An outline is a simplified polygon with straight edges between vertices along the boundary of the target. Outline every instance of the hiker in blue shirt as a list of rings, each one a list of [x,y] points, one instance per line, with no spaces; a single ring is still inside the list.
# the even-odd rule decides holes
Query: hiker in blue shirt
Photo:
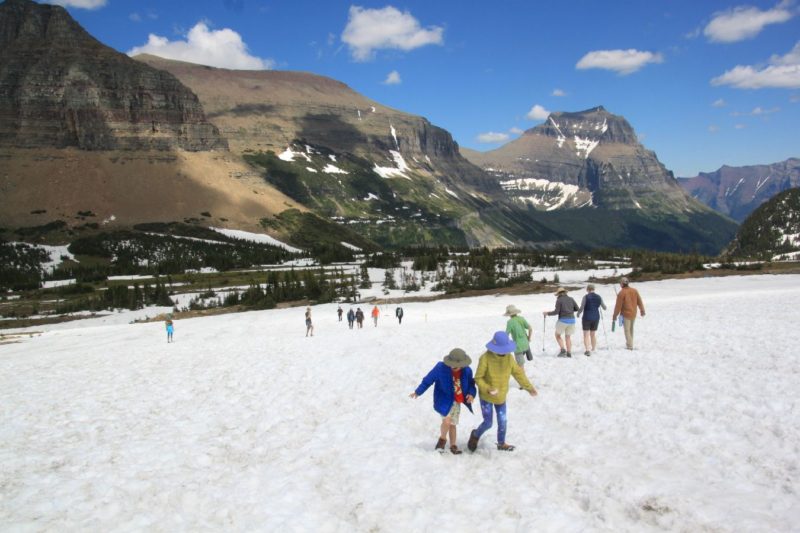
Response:
[[[606,311],[606,306],[600,296],[594,292],[596,287],[592,284],[588,284],[586,289],[587,293],[583,298],[579,309],[576,314],[580,318],[582,313],[582,327],[584,340],[585,356],[590,356],[592,351],[596,351],[596,333],[600,319],[600,308]]]

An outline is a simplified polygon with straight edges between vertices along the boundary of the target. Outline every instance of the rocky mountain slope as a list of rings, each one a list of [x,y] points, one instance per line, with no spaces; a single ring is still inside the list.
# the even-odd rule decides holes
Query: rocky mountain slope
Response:
[[[714,172],[702,173],[695,177],[679,179],[681,186],[692,196],[712,208],[741,222],[760,205],[777,194],[787,189],[800,186],[800,158],[791,158],[782,162],[765,165],[755,165],[739,167],[723,166]]]
[[[727,251],[728,255],[735,257],[755,257],[765,259],[800,258],[800,188],[795,187],[781,192],[754,210],[741,225],[736,237]]]
[[[82,29],[63,8],[24,0],[7,0],[0,5],[0,209],[0,225],[8,227],[45,224],[58,218],[72,226],[84,226],[86,221],[79,213],[93,213],[92,219],[112,227],[151,221],[168,221],[201,218],[201,213],[210,213],[209,222],[257,228],[259,220],[297,204],[258,178],[244,162],[227,151],[227,141],[207,118],[198,97],[171,74],[136,61],[103,45]]]
[[[654,152],[647,150],[640,144],[632,127],[624,118],[610,113],[601,106],[580,112],[553,112],[544,123],[527,131],[518,138],[495,150],[483,153],[467,151],[466,156],[478,165],[497,176],[504,189],[515,199],[541,209],[550,210],[563,207],[593,206],[616,210],[623,209],[635,209],[660,212],[681,212],[687,209],[703,210],[700,206],[685,195],[672,175],[657,158]]]
[[[141,55],[134,59],[171,73],[197,93],[209,117],[229,141],[232,152],[242,154],[252,165],[263,170],[264,177],[287,195],[322,214],[358,228],[384,245],[441,243],[497,246],[514,243],[547,244],[566,241],[561,235],[537,222],[518,217],[514,206],[496,203],[503,193],[497,181],[462,157],[451,135],[424,118],[390,108],[357,93],[341,82],[309,73],[272,71],[234,71]]]
[[[735,233],[735,224],[693,199],[683,191],[672,174],[657,158],[655,154],[641,145],[632,127],[623,117],[610,113],[601,106],[584,111],[552,113],[544,123],[527,131],[518,138],[497,149],[487,152],[463,151],[466,157],[495,177],[511,200],[534,209],[539,218],[545,211],[558,221],[558,228],[572,227],[571,235],[578,239],[607,238],[608,245],[615,245],[627,235],[630,245],[689,250],[694,243],[707,253],[717,250]]]

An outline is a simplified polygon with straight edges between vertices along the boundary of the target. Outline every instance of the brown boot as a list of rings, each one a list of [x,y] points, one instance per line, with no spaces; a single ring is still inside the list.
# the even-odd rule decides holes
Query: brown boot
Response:
[[[446,439],[439,438],[437,442],[435,449],[441,452],[445,451]]]
[[[452,445],[450,448],[451,453],[455,455],[463,454],[462,453],[462,452],[456,445]]]
[[[473,430],[470,435],[467,446],[470,451],[473,452],[476,450],[478,443],[480,437],[477,434],[475,430]]]

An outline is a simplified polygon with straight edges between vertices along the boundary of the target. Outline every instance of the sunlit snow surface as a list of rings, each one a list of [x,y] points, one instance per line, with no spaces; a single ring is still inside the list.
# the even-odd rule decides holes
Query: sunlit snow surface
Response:
[[[163,323],[56,329],[15,344],[0,345],[0,530],[5,531],[575,531],[792,531],[797,529],[800,446],[800,411],[798,403],[800,324],[800,276],[762,276],[638,283],[648,314],[636,322],[636,351],[626,352],[621,331],[599,331],[600,350],[590,358],[554,359],[553,318],[547,319],[546,356],[542,356],[542,310],[554,308],[554,295],[495,296],[406,304],[402,327],[393,317],[394,305],[382,306],[379,325],[351,331],[335,317],[336,303],[312,307],[316,336],[304,338],[303,307],[177,320],[174,344],[167,344]],[[431,409],[432,389],[416,401],[407,398],[424,374],[454,346],[463,347],[476,362],[492,332],[505,326],[504,309],[513,302],[536,329],[532,345],[536,358],[525,367],[541,394],[535,399],[511,386],[508,441],[518,446],[512,454],[494,449],[494,429],[486,433],[476,453],[455,456],[433,452],[440,419]],[[458,433],[461,447],[480,418],[463,411]],[[611,303],[612,287],[600,285],[597,292]],[[782,313],[756,312],[767,304]]]

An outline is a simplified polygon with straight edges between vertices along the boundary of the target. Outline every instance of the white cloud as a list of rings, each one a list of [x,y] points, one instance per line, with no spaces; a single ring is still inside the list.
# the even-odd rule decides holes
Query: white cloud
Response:
[[[711,133],[715,133],[719,131],[719,127],[716,125],[709,125],[708,127],[708,131]]]
[[[800,88],[800,41],[793,48],[793,49],[783,56],[773,55],[769,61],[769,65],[765,66],[738,65],[732,69],[711,80],[711,85],[730,85],[737,88],[748,89],[773,88]]]
[[[735,129],[745,129],[746,126],[743,124],[737,124],[733,127],[735,127]]]
[[[516,127],[513,127],[508,131],[512,134],[516,135],[520,135],[524,133],[524,130],[520,128]]]
[[[387,85],[396,85],[402,83],[402,80],[398,71],[393,69],[387,76],[383,83]]]
[[[69,7],[92,10],[101,8],[107,4],[107,0],[51,0],[47,3],[58,5],[65,7]]]
[[[735,117],[742,116],[761,116],[775,113],[781,110],[779,107],[775,107],[767,109],[758,106],[747,112],[743,112],[735,111],[730,113],[730,115]]]
[[[526,118],[532,120],[545,120],[550,115],[550,111],[549,111],[542,106],[536,103],[529,111],[526,115]]]
[[[376,49],[398,49],[406,51],[428,45],[443,43],[443,28],[436,26],[422,28],[418,20],[411,15],[409,11],[402,12],[391,6],[380,9],[370,9],[357,6],[350,6],[348,22],[341,36],[341,40],[349,46],[352,57],[358,61],[367,61],[373,57]]]
[[[129,19],[134,22],[141,22],[142,19],[140,15],[139,14],[134,12],[134,13],[129,14]]]
[[[275,62],[271,59],[264,59],[250,55],[246,45],[238,33],[230,29],[210,30],[205,22],[199,22],[187,33],[185,41],[170,41],[165,37],[150,34],[145,45],[133,48],[126,53],[131,56],[143,53],[147,53],[166,58],[222,68],[249,70],[273,69]]]
[[[759,34],[767,25],[786,22],[795,15],[788,7],[789,2],[782,2],[771,9],[763,11],[756,7],[743,6],[716,13],[703,32],[710,42],[729,43],[752,38]]]
[[[566,92],[561,89],[557,88],[553,90],[551,94],[556,97],[562,97],[566,96]]]
[[[712,104],[712,107],[718,108],[725,107],[727,104],[724,99],[720,99],[715,100]]]
[[[647,51],[641,51],[633,49],[623,50],[601,50],[589,52],[580,59],[576,65],[576,69],[590,69],[594,68],[610,70],[617,72],[622,75],[627,75],[637,71],[650,63],[663,63],[663,56],[659,53],[654,53]]]
[[[509,140],[510,136],[506,133],[492,132],[488,132],[477,135],[477,142],[487,144],[504,142]]]

